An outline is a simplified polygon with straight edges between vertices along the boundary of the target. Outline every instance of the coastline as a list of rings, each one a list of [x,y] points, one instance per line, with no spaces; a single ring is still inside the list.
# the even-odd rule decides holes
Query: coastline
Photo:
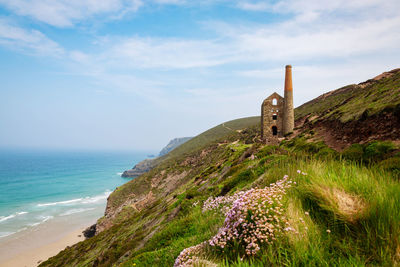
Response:
[[[36,267],[42,262],[56,255],[63,250],[68,246],[71,246],[85,239],[83,236],[82,231],[86,228],[82,228],[68,233],[60,239],[48,244],[40,246],[36,248],[29,250],[23,251],[0,263],[0,267]]]
[[[85,239],[82,233],[86,228],[95,223],[104,210],[96,209],[96,211],[88,212],[84,214],[76,214],[50,220],[36,227],[11,235],[0,240],[0,267],[36,267],[42,262],[64,250],[67,246],[71,246]]]

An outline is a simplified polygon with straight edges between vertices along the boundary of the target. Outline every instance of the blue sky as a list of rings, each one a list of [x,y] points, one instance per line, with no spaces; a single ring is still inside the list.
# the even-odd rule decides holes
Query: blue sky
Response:
[[[400,67],[400,0],[354,0],[276,0],[272,1],[250,0],[209,0],[197,1],[175,0],[0,0],[0,147],[92,149],[123,149],[158,150],[174,137],[193,136],[224,121],[249,116],[259,115],[262,100],[275,91],[283,95],[284,65],[293,64],[295,106],[299,105],[325,92],[348,84],[361,82],[389,70]]]

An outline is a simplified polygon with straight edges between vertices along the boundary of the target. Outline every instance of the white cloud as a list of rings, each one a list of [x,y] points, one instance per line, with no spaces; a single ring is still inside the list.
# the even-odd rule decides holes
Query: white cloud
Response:
[[[141,0],[103,0],[99,1],[95,0],[0,0],[0,4],[6,7],[19,15],[32,17],[37,20],[54,26],[63,27],[68,27],[73,25],[78,22],[85,20],[97,15],[108,15],[116,17],[120,17],[128,12],[135,11],[142,5]]]
[[[156,3],[161,4],[171,4],[180,5],[185,4],[188,2],[185,0],[152,0]]]
[[[300,21],[296,18],[279,24],[269,25],[262,25],[246,28],[240,28],[233,25],[224,25],[224,30],[218,32],[220,38],[201,40],[178,38],[169,38],[113,37],[107,39],[112,40],[100,55],[94,55],[93,59],[107,66],[143,69],[153,68],[166,69],[180,69],[212,67],[235,63],[251,63],[274,62],[278,63],[302,60],[337,60],[355,56],[367,55],[371,53],[381,53],[397,49],[400,45],[400,17],[376,18],[363,21],[355,21],[349,24],[338,21],[320,23],[310,22],[306,20]]]
[[[400,17],[395,18],[381,19],[348,25],[330,24],[320,25],[314,26],[310,25],[306,30],[302,24],[294,25],[288,29],[284,24],[281,25],[261,27],[256,30],[239,32],[233,37],[232,37],[237,47],[237,60],[261,61],[272,60],[277,61],[305,59],[332,58],[336,59],[388,49],[394,49],[400,45]]]
[[[119,62],[124,61],[127,66],[138,68],[163,68],[168,69],[202,67],[209,67],[223,64],[230,61],[231,52],[225,49],[223,42],[211,40],[194,40],[167,38],[122,38],[101,56],[105,61]]]
[[[20,27],[14,25],[6,19],[0,18],[0,44],[6,46],[11,49],[15,49],[23,51],[25,53],[39,55],[50,56],[60,56],[64,54],[64,49],[55,42],[47,37],[39,31],[35,30],[27,30]]]
[[[239,1],[236,6],[240,9],[251,11],[263,11],[270,10],[272,7],[272,5],[267,2],[263,1],[265,2],[260,1],[256,2],[243,1]]]
[[[396,0],[389,0],[385,1],[377,0],[337,0],[333,1],[329,0],[280,0],[275,3],[272,7],[273,12],[288,13],[303,13],[313,11],[317,11],[327,13],[335,11],[348,12],[358,11],[367,9],[371,9],[376,14],[375,12],[384,10],[393,14],[398,11],[391,9],[393,8],[399,7],[399,2]]]

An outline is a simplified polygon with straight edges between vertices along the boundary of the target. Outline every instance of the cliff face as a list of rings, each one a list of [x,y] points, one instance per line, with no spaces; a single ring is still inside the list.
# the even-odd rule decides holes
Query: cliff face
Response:
[[[171,151],[173,150],[179,146],[183,144],[193,138],[191,137],[183,137],[181,138],[176,138],[170,141],[167,145],[167,146],[162,149],[159,154],[159,157],[163,156],[167,154]]]
[[[140,162],[134,166],[131,170],[127,170],[123,172],[122,177],[130,177],[135,178],[151,170],[152,169],[164,159],[160,157],[162,157],[166,155],[178,147],[191,139],[193,137],[185,137],[181,138],[176,138],[170,141],[167,146],[162,149],[159,154],[159,157],[155,159],[146,159]]]
[[[385,140],[399,141],[396,107],[400,101],[400,80],[397,72],[364,86],[363,91],[357,91],[359,85],[353,85],[330,93],[298,108],[295,112],[297,120],[295,132],[277,147],[260,144],[260,117],[246,118],[225,123],[207,131],[173,150],[148,172],[116,189],[108,198],[105,216],[98,221],[95,236],[67,249],[40,265],[42,266],[172,266],[182,249],[200,244],[216,235],[225,222],[224,212],[205,212],[202,208],[207,198],[212,197],[225,201],[239,192],[254,188],[263,188],[287,175],[296,182],[297,186],[284,197],[285,208],[282,212],[291,226],[269,247],[262,246],[259,266],[281,266],[290,262],[296,265],[311,266],[325,265],[329,262],[333,265],[396,265],[400,260],[398,253],[400,246],[398,225],[400,218],[400,149],[393,144],[373,141],[383,136]],[[355,136],[362,129],[369,129],[373,120],[377,129],[390,128],[391,135],[372,135],[362,130],[364,144],[339,152],[331,149],[323,142],[327,136],[335,135],[340,138],[349,131]],[[211,246],[196,255],[215,262],[206,264],[221,264],[226,257],[235,265],[244,264],[234,261],[243,256],[237,248],[224,251]],[[384,116],[388,119],[379,124],[375,116]],[[359,93],[365,91],[370,92],[368,96]],[[353,139],[346,140],[346,148]],[[361,107],[370,111],[357,111]],[[340,129],[345,124],[348,129]],[[332,144],[338,143],[334,137]],[[248,265],[248,257],[243,257]]]
[[[154,159],[145,159],[134,166],[131,170],[127,170],[123,172],[122,177],[131,177],[133,178],[138,177],[143,174],[151,170],[156,164],[156,160]]]

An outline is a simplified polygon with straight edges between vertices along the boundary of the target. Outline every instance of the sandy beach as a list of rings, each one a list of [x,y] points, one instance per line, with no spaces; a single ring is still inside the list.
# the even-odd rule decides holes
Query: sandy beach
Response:
[[[79,214],[57,218],[48,221],[40,225],[15,234],[5,238],[0,239],[0,267],[35,267],[41,262],[57,254],[68,246],[70,246],[84,240],[82,232],[86,228],[96,222],[96,218],[100,217],[99,211],[94,211],[86,215]]]
[[[44,261],[53,256],[54,256],[67,247],[84,240],[82,233],[84,228],[68,233],[63,237],[51,243],[29,250],[23,251],[15,255],[1,263],[0,264],[1,267],[34,267],[38,266],[40,262]]]

